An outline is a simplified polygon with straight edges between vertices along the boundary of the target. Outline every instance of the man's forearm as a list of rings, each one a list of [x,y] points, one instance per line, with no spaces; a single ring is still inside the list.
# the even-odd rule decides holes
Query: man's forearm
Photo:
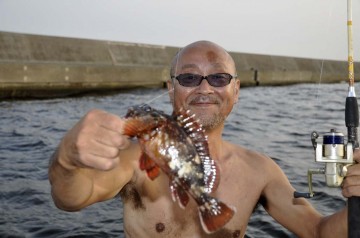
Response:
[[[64,165],[64,163],[59,162],[60,158],[59,147],[52,156],[50,161],[49,172],[49,178],[51,186],[51,191],[54,202],[57,207],[64,210],[71,211],[75,211],[80,209],[84,207],[87,201],[90,197],[92,193],[92,187],[93,187],[91,179],[81,170],[86,170],[84,169],[78,168],[71,166]]]
[[[320,223],[318,231],[318,237],[323,238],[328,238],[333,237],[340,238],[344,238],[348,237],[347,216],[347,207],[344,208],[344,209],[330,216],[326,217],[324,217]]]

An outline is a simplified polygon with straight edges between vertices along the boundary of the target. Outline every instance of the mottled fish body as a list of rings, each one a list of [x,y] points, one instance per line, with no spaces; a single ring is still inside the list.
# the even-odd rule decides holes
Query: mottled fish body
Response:
[[[222,227],[231,219],[234,214],[234,210],[209,194],[216,189],[219,181],[219,174],[214,161],[209,155],[208,143],[202,127],[189,112],[181,111],[179,115],[174,115],[170,116],[158,110],[153,109],[147,105],[140,105],[129,109],[126,118],[126,123],[124,129],[124,134],[133,137],[137,137],[142,150],[142,154],[140,160],[140,169],[146,171],[150,179],[154,179],[160,174],[160,169],[169,177],[170,183],[170,187],[173,199],[178,201],[181,207],[185,207],[189,200],[188,194],[192,196],[198,205],[199,210],[200,220],[205,232],[210,233],[214,232]]]

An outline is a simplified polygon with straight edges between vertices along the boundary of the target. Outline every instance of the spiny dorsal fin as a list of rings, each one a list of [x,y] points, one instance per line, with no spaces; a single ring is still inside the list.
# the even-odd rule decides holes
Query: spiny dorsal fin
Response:
[[[210,156],[208,144],[207,137],[204,129],[200,123],[196,118],[195,114],[191,114],[190,110],[186,111],[180,108],[180,113],[176,116],[173,112],[173,115],[176,119],[178,123],[184,130],[194,145],[198,154],[203,165],[204,171],[204,175],[205,192],[210,193],[216,189],[219,183],[220,175],[219,177],[218,169],[214,160]]]

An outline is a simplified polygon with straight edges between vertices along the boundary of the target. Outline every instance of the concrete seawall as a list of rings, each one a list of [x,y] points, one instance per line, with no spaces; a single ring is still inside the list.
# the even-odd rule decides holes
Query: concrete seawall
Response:
[[[169,65],[172,58],[179,49],[174,47],[80,39],[0,32],[0,98],[47,97],[65,96],[88,91],[108,90],[116,90],[135,87],[163,87],[165,82],[169,79]],[[312,59],[308,59],[230,52],[236,63],[242,87],[261,85],[285,85],[299,83],[316,83],[320,81],[321,66],[323,65],[321,83],[327,83],[347,81],[347,61],[324,61]],[[355,63],[355,72],[360,70],[360,63]]]

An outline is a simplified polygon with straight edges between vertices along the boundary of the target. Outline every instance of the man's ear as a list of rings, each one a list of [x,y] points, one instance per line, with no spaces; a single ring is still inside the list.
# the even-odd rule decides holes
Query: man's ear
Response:
[[[172,81],[171,80],[167,80],[167,87],[170,100],[173,105],[174,103],[174,85]]]
[[[237,103],[239,98],[240,88],[240,81],[239,79],[235,79],[234,95],[235,99],[235,103]]]

